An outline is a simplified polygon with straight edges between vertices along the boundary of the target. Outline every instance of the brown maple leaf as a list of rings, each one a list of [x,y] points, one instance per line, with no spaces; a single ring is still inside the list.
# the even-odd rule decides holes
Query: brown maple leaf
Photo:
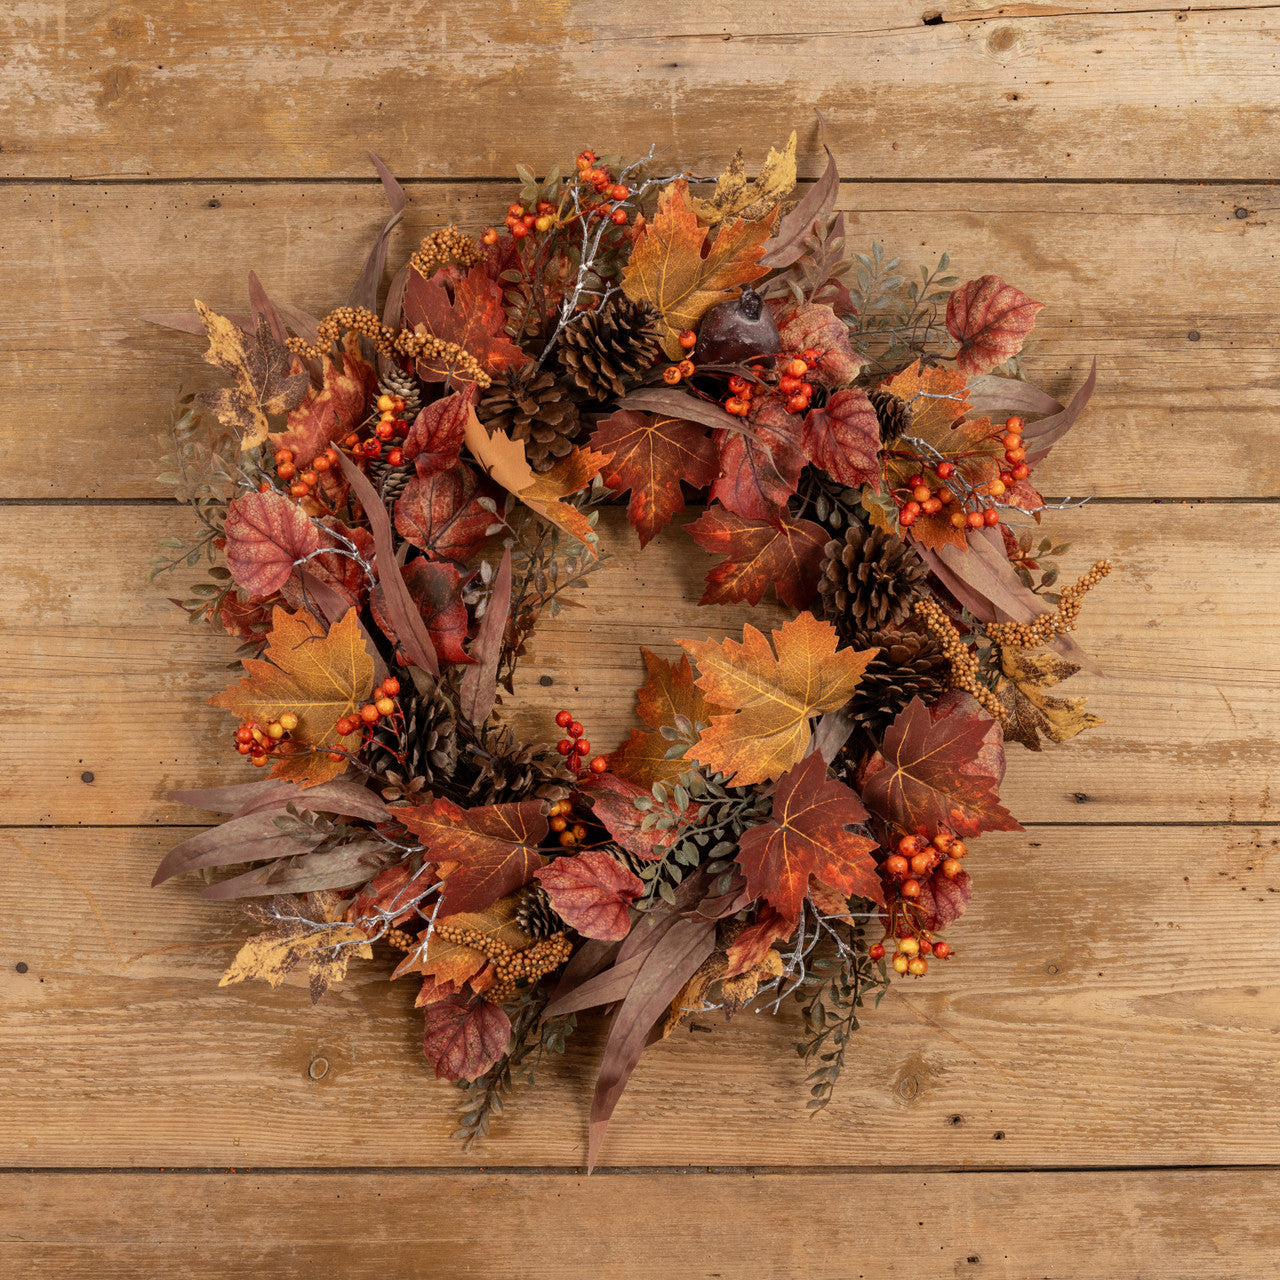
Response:
[[[772,633],[773,648],[761,632],[747,623],[742,641],[678,640],[699,667],[698,686],[713,700],[734,712],[715,716],[688,757],[717,772],[732,776],[735,785],[750,785],[780,776],[804,756],[811,739],[810,718],[842,706],[849,700],[875,650],[837,649],[838,637],[833,626],[804,611]]]
[[[749,972],[762,963],[776,940],[790,938],[798,923],[798,916],[785,916],[770,905],[765,905],[761,909],[755,922],[746,926],[733,940],[727,949],[727,966],[724,977],[730,979]]]
[[[468,931],[516,951],[528,950],[535,942],[520,927],[515,919],[522,895],[515,893],[501,898],[480,911],[459,912],[438,917],[433,928],[422,930],[418,941],[426,940],[425,954],[421,945],[409,952],[394,972],[392,978],[411,973],[433,978],[439,983],[459,987],[477,977],[488,963],[488,957],[478,949],[442,938],[438,931],[441,926]]]
[[[946,315],[946,329],[960,345],[955,357],[958,372],[970,376],[983,374],[1019,352],[1034,325],[1037,313],[1043,306],[993,274],[959,285],[949,297]]]
[[[810,875],[846,894],[855,894],[884,905],[883,889],[871,851],[878,846],[874,839],[846,830],[864,822],[869,815],[854,791],[842,783],[827,777],[827,764],[816,751],[779,778],[769,820],[742,833],[737,861],[746,875],[748,892],[769,902],[783,917],[796,918],[808,893]]]
[[[1084,710],[1085,698],[1061,698],[1045,692],[1078,672],[1080,667],[1049,651],[1030,653],[1023,650],[1004,648],[1001,652],[1001,674],[996,683],[994,691],[1001,704],[1001,722],[1005,741],[1015,741],[1034,751],[1041,750],[1041,736],[1053,743],[1064,742],[1086,729],[1106,723],[1103,719]]]
[[[583,543],[592,556],[598,556],[598,537],[588,517],[579,509],[561,500],[587,488],[609,460],[609,455],[584,448],[576,448],[547,471],[538,473],[530,484],[514,495],[543,519],[560,528]]]
[[[425,552],[428,557],[464,563],[478,551],[487,539],[489,530],[497,521],[494,511],[482,504],[482,499],[491,496],[488,488],[470,467],[459,462],[449,469],[411,478],[394,508],[395,529],[406,541]]]
[[[700,225],[684,179],[677,179],[662,190],[654,218],[644,227],[623,272],[623,292],[634,301],[647,301],[660,313],[663,348],[671,359],[678,359],[683,353],[678,341],[679,332],[694,327],[711,307],[735,295],[733,291],[767,273],[759,263],[777,214],[776,208],[764,218],[749,223],[739,219],[721,224],[714,241],[708,244],[708,231]]]
[[[423,842],[428,857],[438,864],[456,864],[442,873],[445,883],[441,898],[450,913],[482,910],[528,883],[543,862],[537,848],[549,831],[543,802],[535,800],[463,809],[445,797],[436,797],[427,805],[393,808],[392,813]]]
[[[792,191],[796,184],[796,132],[792,131],[789,141],[781,154],[771,146],[755,180],[748,182],[743,152],[739,149],[717,181],[711,196],[705,199],[693,196],[692,203],[699,220],[709,225],[716,225],[730,218],[739,217],[749,221],[761,218],[777,207]]]
[[[686,530],[705,551],[727,558],[709,571],[700,604],[745,601],[756,606],[770,586],[781,602],[797,610],[809,607],[821,575],[824,548],[828,540],[827,531],[819,525],[783,514],[775,521],[746,521],[719,505],[712,505]]]
[[[828,304],[809,302],[797,304],[789,302],[775,302],[772,306],[782,342],[783,351],[796,353],[809,349],[817,350],[819,357],[816,364],[806,376],[808,381],[830,388],[848,386],[869,362],[867,358],[854,350],[850,341],[848,328]]]
[[[265,726],[289,711],[299,718],[289,740],[299,749],[273,755],[272,776],[295,780],[307,787],[330,780],[347,768],[347,759],[332,760],[328,752],[334,746],[351,752],[359,749],[359,733],[339,738],[334,725],[343,716],[357,712],[373,688],[374,663],[363,636],[357,612],[353,608],[329,629],[305,610],[292,614],[277,606],[273,612],[269,641],[263,659],[244,658],[246,676],[209,702]]]
[[[778,516],[797,487],[805,459],[801,446],[800,423],[772,398],[765,398],[752,408],[750,430],[723,430],[715,433],[719,451],[719,474],[710,491],[710,496],[741,517],[750,520],[770,520]]]
[[[242,450],[254,448],[266,440],[270,426],[268,415],[283,415],[295,408],[307,393],[309,379],[305,373],[288,374],[293,359],[286,350],[273,341],[268,322],[261,320],[254,340],[230,320],[216,313],[197,300],[194,305],[208,333],[210,345],[204,357],[207,362],[233,375],[234,385],[203,394],[200,399],[223,424],[233,429],[240,437]]]
[[[936,721],[918,696],[897,716],[886,733],[881,747],[862,772],[860,790],[865,804],[875,813],[909,833],[934,834],[945,828],[964,837],[990,830],[1023,830],[999,801],[998,788],[1003,756],[998,766],[990,755],[990,733],[996,724],[968,697]]]
[[[699,490],[708,486],[717,475],[717,452],[707,427],[689,420],[621,409],[601,421],[590,441],[590,448],[612,456],[602,472],[604,483],[616,493],[631,491],[628,515],[643,547],[685,507],[682,483]]]

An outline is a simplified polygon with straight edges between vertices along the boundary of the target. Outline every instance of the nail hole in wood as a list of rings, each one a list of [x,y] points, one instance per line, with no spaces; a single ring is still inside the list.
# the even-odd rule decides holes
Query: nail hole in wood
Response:
[[[95,776],[92,771],[84,771],[81,775],[81,781],[86,784],[90,784],[94,782]]]
[[[925,13],[922,17],[922,21],[924,25],[941,25],[943,22],[943,14],[939,11],[932,11]]]
[[[543,687],[550,687],[554,684],[552,676],[547,675],[542,675],[539,680],[539,684]]]
[[[1198,342],[1201,337],[1200,332],[1196,330],[1192,330],[1187,334],[1188,341],[1194,342]]]
[[[20,974],[24,974],[28,972],[28,966],[26,962],[19,961],[15,966],[16,972]]]

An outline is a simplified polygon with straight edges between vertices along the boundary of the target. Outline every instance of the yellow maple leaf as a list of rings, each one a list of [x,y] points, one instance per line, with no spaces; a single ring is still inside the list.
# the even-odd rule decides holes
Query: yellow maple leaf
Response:
[[[293,360],[287,351],[273,342],[265,321],[260,323],[255,342],[230,320],[196,300],[195,307],[206,329],[211,344],[203,359],[234,376],[234,384],[200,396],[222,423],[234,429],[241,436],[241,450],[253,448],[266,440],[269,428],[268,414],[283,415],[298,406],[305,396],[310,381],[305,372],[288,375]]]
[[[654,218],[645,228],[623,272],[622,290],[631,300],[649,302],[660,314],[663,347],[670,359],[679,359],[684,353],[677,340],[681,331],[694,327],[711,307],[734,295],[735,289],[767,273],[759,262],[777,214],[776,208],[765,217],[749,223],[739,219],[721,225],[713,243],[707,246],[708,231],[699,223],[684,179],[678,179],[662,190]]]
[[[1044,692],[1078,672],[1079,667],[1049,651],[1034,653],[1005,647],[1001,652],[1001,675],[997,680],[994,691],[1001,705],[1001,722],[1005,740],[1019,742],[1032,751],[1041,751],[1040,735],[1053,743],[1062,743],[1082,731],[1105,723],[1104,719],[1084,710],[1085,698],[1058,698]]]
[[[289,740],[301,749],[275,755],[272,774],[311,786],[331,779],[346,769],[346,759],[331,760],[327,750],[335,744],[351,752],[358,748],[359,733],[340,738],[335,729],[336,720],[359,709],[373,688],[374,664],[361,631],[357,610],[351,609],[329,630],[306,610],[291,614],[278,606],[273,610],[272,628],[263,660],[248,658],[243,662],[248,675],[209,702],[265,726],[289,711],[299,718]]]
[[[733,776],[734,785],[750,785],[780,776],[804,757],[811,739],[810,719],[817,714],[839,708],[849,700],[875,650],[837,649],[838,637],[833,626],[804,611],[772,633],[773,649],[760,630],[745,624],[742,641],[678,640],[699,668],[698,686],[716,703],[736,711],[714,717],[688,756],[714,771]]]
[[[611,454],[577,447],[548,471],[537,474],[531,484],[517,492],[516,496],[544,519],[564,530],[584,543],[593,556],[598,554],[596,546],[598,537],[587,516],[577,508],[560,500],[587,487],[611,458]]]
[[[715,225],[731,217],[737,216],[749,221],[761,218],[781,203],[795,187],[797,178],[796,157],[797,133],[793,131],[782,153],[771,147],[759,174],[754,182],[748,182],[742,150],[738,151],[718,180],[714,191],[709,199],[693,197],[693,206],[699,219],[709,225]]]

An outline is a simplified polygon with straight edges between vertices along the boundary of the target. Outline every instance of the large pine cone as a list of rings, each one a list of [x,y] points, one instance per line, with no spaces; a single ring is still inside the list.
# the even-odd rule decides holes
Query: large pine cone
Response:
[[[907,431],[910,425],[910,413],[906,401],[891,393],[878,388],[868,392],[879,422],[882,444],[889,444]]]
[[[893,720],[916,695],[929,702],[941,696],[949,686],[949,665],[938,642],[932,635],[911,631],[875,631],[865,638],[864,647],[877,647],[881,650],[868,664],[847,709],[858,727],[878,743]]]
[[[479,406],[478,415],[490,430],[504,430],[512,439],[524,442],[529,463],[536,471],[544,472],[569,453],[584,427],[577,406],[569,397],[565,386],[553,372],[529,373],[527,365],[524,370],[510,371],[502,381],[495,381],[489,393]]]
[[[633,381],[656,361],[661,351],[656,310],[647,303],[633,301],[622,294],[616,294],[596,310],[579,315],[562,330],[559,340],[559,358],[579,389],[597,400],[619,398],[625,394],[627,380]]]
[[[368,766],[379,773],[408,781],[419,780],[426,786],[438,785],[452,777],[458,761],[458,726],[455,709],[446,694],[438,687],[430,695],[410,694],[401,696],[402,722],[380,721],[373,735],[366,759]]]
[[[913,600],[923,589],[928,570],[915,552],[894,535],[858,524],[851,526],[842,539],[834,539],[826,545],[822,575],[819,584],[822,611],[846,643],[865,648],[868,633],[902,624],[910,614]]]
[[[470,805],[489,805],[538,799],[554,803],[569,796],[575,783],[574,777],[555,748],[522,744],[516,741],[507,727],[467,754],[478,766],[478,771],[468,790],[467,800]]]

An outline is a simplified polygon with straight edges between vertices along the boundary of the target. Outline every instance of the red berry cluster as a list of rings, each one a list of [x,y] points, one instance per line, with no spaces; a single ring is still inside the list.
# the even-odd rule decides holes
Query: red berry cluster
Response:
[[[821,352],[809,347],[783,364],[776,384],[735,375],[728,378],[726,398],[722,402],[723,409],[732,416],[749,417],[753,403],[764,397],[775,397],[783,400],[789,413],[798,414],[808,412],[815,388],[806,378],[821,358]],[[687,358],[663,370],[663,381],[673,386],[696,373],[696,366]],[[677,339],[683,348],[690,350],[696,345],[697,337],[693,330],[684,330]]]
[[[899,882],[899,892],[902,898],[913,901],[921,896],[920,880],[930,877],[936,868],[947,878],[954,879],[961,870],[960,860],[965,856],[966,847],[963,841],[946,831],[941,831],[930,840],[922,835],[906,835],[897,842],[897,852],[887,858],[882,869],[891,879]]]
[[[320,482],[320,475],[338,465],[337,451],[330,446],[314,458],[300,470],[293,451],[287,448],[278,449],[274,455],[277,476],[288,488],[288,492],[294,497],[300,499],[314,496]],[[270,488],[264,485],[260,488]]]
[[[572,847],[584,841],[589,833],[584,823],[573,820],[573,805],[571,800],[565,799],[554,803],[548,810],[549,824],[551,831],[557,835],[559,844],[566,848]]]
[[[401,687],[400,682],[396,677],[387,677],[373,692],[372,700],[357,711],[345,714],[335,722],[335,730],[339,736],[345,737],[362,729],[368,735],[379,721],[385,718],[399,719],[402,715],[396,699]],[[330,754],[335,758],[343,758],[339,751]]]
[[[618,226],[626,225],[629,216],[622,204],[632,193],[624,183],[615,181],[606,168],[598,166],[596,153],[586,149],[577,156],[576,163],[579,184],[594,189],[594,197],[579,195],[579,207],[589,217],[605,217]],[[544,234],[565,226],[579,215],[569,213],[567,200],[562,200],[558,206],[546,200],[539,200],[531,208],[517,201],[510,205],[504,221],[509,233],[517,240],[523,240],[534,232]],[[482,243],[490,247],[498,243],[499,234],[495,227],[488,227],[481,236]]]
[[[375,406],[380,416],[367,437],[362,439],[359,431],[350,433],[343,439],[343,445],[355,460],[364,459],[383,458],[390,466],[397,467],[404,464],[403,450],[399,442],[408,435],[411,425],[400,416],[405,411],[405,402],[401,397],[383,393],[378,398]]]
[[[557,713],[555,720],[557,725],[569,735],[557,743],[558,752],[567,758],[567,762],[574,772],[578,772],[585,757],[589,755],[591,750],[590,742],[583,737],[584,730],[582,724],[575,719],[569,710],[562,710]],[[604,773],[608,768],[607,758],[598,756],[590,761],[590,771],[597,774]]]
[[[252,764],[257,767],[265,766],[269,757],[280,749],[282,745],[289,741],[289,735],[298,725],[298,717],[289,711],[264,727],[257,722],[246,721],[236,731],[234,737],[238,753],[249,757]]]

